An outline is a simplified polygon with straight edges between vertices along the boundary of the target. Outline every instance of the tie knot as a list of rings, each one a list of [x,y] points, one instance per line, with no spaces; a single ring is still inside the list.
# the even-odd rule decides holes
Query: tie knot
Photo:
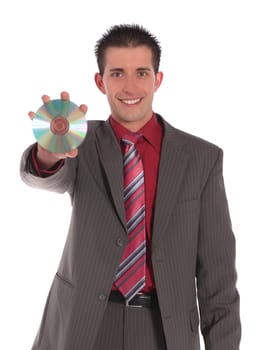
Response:
[[[135,133],[133,134],[124,135],[122,138],[122,142],[126,145],[136,145],[136,144],[138,141],[142,136],[143,135]]]

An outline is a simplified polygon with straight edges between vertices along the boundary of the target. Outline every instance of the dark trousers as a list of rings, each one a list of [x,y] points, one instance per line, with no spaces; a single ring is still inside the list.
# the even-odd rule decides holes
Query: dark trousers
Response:
[[[128,307],[118,303],[113,302],[109,302],[105,314],[102,324],[100,328],[94,348],[94,350],[166,350],[165,340],[162,325],[162,323],[158,306],[150,307],[152,308],[144,307]]]

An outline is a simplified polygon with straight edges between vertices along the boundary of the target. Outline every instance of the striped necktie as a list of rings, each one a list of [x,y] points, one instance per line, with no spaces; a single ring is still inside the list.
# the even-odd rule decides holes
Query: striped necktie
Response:
[[[116,286],[123,295],[128,303],[145,285],[145,272],[146,250],[145,219],[145,201],[144,178],[144,173],[142,160],[135,146],[137,139],[129,136],[129,138],[122,138],[125,148],[123,159],[124,181],[124,189],[123,191],[126,216],[128,239],[128,243],[123,254],[116,276],[115,283]]]

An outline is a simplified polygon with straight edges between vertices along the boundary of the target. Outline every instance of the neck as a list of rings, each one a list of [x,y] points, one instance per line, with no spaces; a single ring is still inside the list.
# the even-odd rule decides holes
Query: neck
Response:
[[[112,116],[113,121],[114,120],[128,130],[133,133],[135,133],[137,132],[147,124],[151,119],[153,115],[153,113],[149,118],[138,121],[126,121],[118,120]]]

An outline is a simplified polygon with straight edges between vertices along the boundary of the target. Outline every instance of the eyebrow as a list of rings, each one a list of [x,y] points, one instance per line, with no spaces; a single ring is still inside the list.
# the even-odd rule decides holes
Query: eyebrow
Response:
[[[140,71],[142,70],[145,71],[150,71],[152,70],[148,67],[140,67],[135,70]]]
[[[150,71],[152,70],[148,67],[140,67],[135,69],[137,70],[135,71]],[[114,72],[112,71],[118,72],[116,71],[121,72],[122,72],[125,70],[122,68],[113,68],[109,69],[110,72]]]

